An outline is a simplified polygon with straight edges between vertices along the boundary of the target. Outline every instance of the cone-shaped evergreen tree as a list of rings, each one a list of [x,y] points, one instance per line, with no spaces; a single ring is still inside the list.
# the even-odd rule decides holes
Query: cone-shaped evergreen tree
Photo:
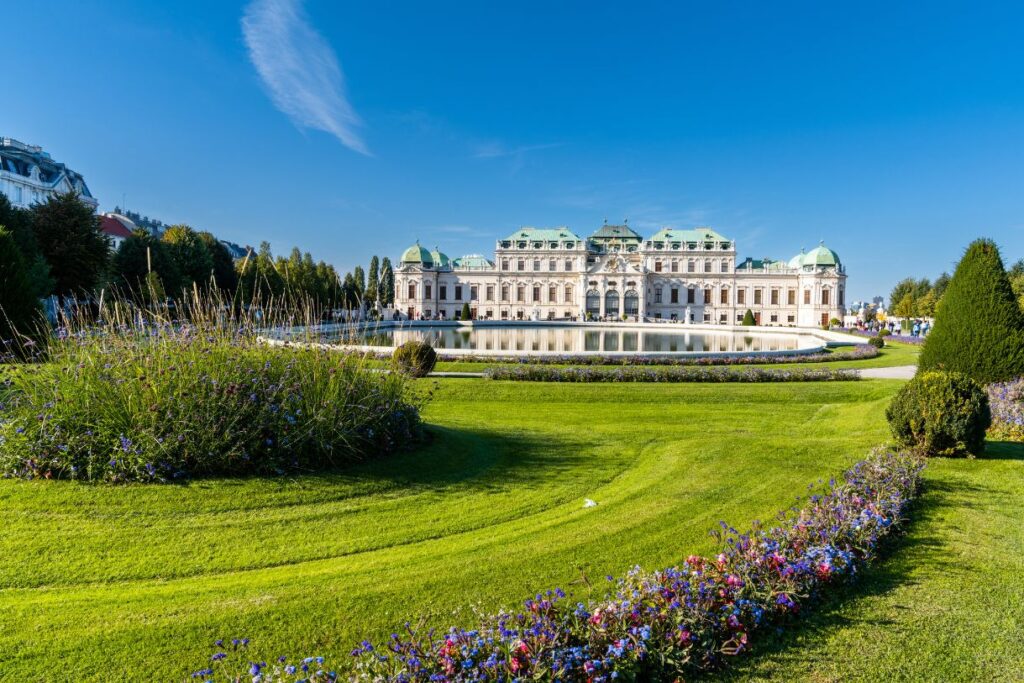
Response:
[[[461,311],[461,320],[468,321],[472,319],[470,307],[468,302],[463,304]]]
[[[1002,381],[1024,376],[1024,314],[1016,301],[997,246],[992,240],[979,239],[969,246],[959,264],[937,308],[934,327],[927,337],[917,370],[940,369],[959,371],[982,383]]]
[[[745,313],[742,322],[742,326],[754,326],[756,323],[755,317],[749,308]]]

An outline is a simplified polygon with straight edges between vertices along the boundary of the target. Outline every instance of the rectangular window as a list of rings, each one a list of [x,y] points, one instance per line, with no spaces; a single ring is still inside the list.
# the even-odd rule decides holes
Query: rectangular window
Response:
[[[704,272],[707,273],[711,273],[712,271],[712,264],[711,260],[705,260],[704,263]]]
[[[670,302],[674,304],[679,303],[679,292],[678,288],[675,287],[671,288]]]
[[[689,260],[687,264],[687,272],[692,273],[696,272],[695,271],[695,263],[693,260]]]
[[[687,289],[687,304],[695,304],[695,289],[691,287]]]
[[[416,286],[413,282],[408,285],[408,298],[413,300],[416,296]]]
[[[771,305],[775,306],[779,305],[779,289],[771,289],[771,297],[770,301]]]
[[[540,259],[534,259],[533,262],[533,269],[535,272],[541,270],[541,263]]]
[[[470,290],[470,299],[473,301],[479,301],[478,285],[471,285]]]
[[[660,261],[655,261],[654,268],[655,272],[662,272],[662,262]]]
[[[494,301],[494,285],[486,285],[486,299],[489,303]],[[490,317],[490,315],[487,316]]]
[[[509,301],[509,285],[502,285],[501,290],[501,301]]]
[[[556,260],[554,259],[550,259],[549,262],[549,271],[556,271],[557,267]]]
[[[721,304],[726,305],[729,303],[729,290],[724,288],[723,288],[720,293]]]
[[[568,272],[572,271],[572,260],[570,259],[566,259],[564,264],[564,268],[566,272]]]
[[[787,318],[787,322],[792,325],[795,321],[795,316],[793,315],[788,315]]]
[[[778,315],[774,313],[770,315],[770,322],[775,323],[779,322],[778,321]]]
[[[509,269],[509,263],[508,259],[502,259],[501,262],[501,270],[506,271]]]
[[[754,291],[754,302],[753,300],[754,305],[762,305],[762,288],[755,288]]]
[[[525,302],[525,288],[522,284],[517,287],[517,302]]]
[[[525,269],[525,260],[521,259],[519,259],[517,263],[517,270],[520,271],[524,271]]]
[[[455,288],[455,301],[461,301],[462,299],[462,286],[460,285],[456,285]]]
[[[741,305],[746,303],[746,290],[742,288],[737,290],[737,304]]]
[[[447,299],[447,289],[446,285],[439,285],[439,298],[442,302]]]
[[[707,305],[713,303],[712,296],[712,290],[709,288],[705,288],[704,291],[703,303]]]
[[[840,286],[838,290],[838,302],[837,302],[840,307],[845,305],[844,287]]]
[[[821,302],[823,306],[828,306],[830,303],[830,290],[824,288],[821,293]]]
[[[557,303],[557,290],[556,286],[552,285],[549,288],[549,294],[548,299],[549,303]]]
[[[790,306],[796,305],[796,291],[793,289],[789,289],[787,292],[787,304]]]
[[[661,287],[656,287],[654,290],[655,299],[655,303],[662,303],[663,291]]]
[[[425,283],[424,287],[425,291],[424,295],[426,299],[431,299],[432,297],[432,287],[430,283]]]
[[[671,263],[671,272],[675,273],[679,271],[679,265],[677,261],[673,260]]]
[[[809,305],[811,302],[811,292],[809,289],[805,290],[804,289],[804,294],[803,301],[805,305]]]
[[[539,285],[534,285],[532,293],[533,297],[532,301],[535,303],[539,303],[541,300],[541,289]]]

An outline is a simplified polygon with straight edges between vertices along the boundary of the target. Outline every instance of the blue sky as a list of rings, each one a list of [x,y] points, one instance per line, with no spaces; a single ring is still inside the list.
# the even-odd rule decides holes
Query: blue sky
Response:
[[[186,222],[242,244],[269,240],[279,252],[296,244],[346,270],[377,253],[396,256],[417,238],[450,254],[492,253],[495,240],[521,225],[568,225],[581,235],[624,218],[644,234],[661,227],[706,224],[737,240],[741,256],[785,258],[824,239],[847,263],[852,299],[886,293],[905,274],[932,277],[952,266],[968,241],[982,234],[998,240],[1008,261],[1024,255],[1024,7],[1014,3],[839,3],[349,2],[278,0],[155,3],[60,0],[5,6],[3,110],[0,133],[42,146],[83,174],[104,210],[120,204],[168,222]]]

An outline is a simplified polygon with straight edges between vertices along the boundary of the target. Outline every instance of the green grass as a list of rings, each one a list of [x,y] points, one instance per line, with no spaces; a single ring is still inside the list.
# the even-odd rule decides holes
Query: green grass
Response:
[[[654,569],[715,547],[707,532],[723,518],[743,527],[788,505],[812,481],[835,474],[887,437],[882,410],[900,383],[891,381],[740,385],[562,385],[454,380],[440,382],[426,414],[434,440],[420,451],[334,473],[288,479],[207,480],[178,485],[90,485],[67,482],[0,481],[0,678],[8,680],[177,680],[206,662],[215,637],[252,637],[255,656],[323,654],[344,662],[352,645],[364,636],[383,637],[407,618],[425,614],[436,624],[469,623],[469,606],[513,607],[537,590],[559,585],[581,596],[604,590],[604,574],[620,574],[635,563]],[[597,508],[582,508],[585,496],[598,501]]]
[[[828,361],[813,363],[759,364],[729,367],[759,367],[788,368],[810,367],[833,368],[837,369],[854,368],[862,369],[916,365],[921,347],[905,343],[893,342],[880,351],[879,355],[873,358],[860,360]],[[455,361],[438,361],[434,371],[455,372],[481,372],[487,367],[503,364],[499,363]],[[844,351],[843,346],[832,351]]]
[[[1024,444],[990,444],[983,459],[932,459],[925,471],[926,488],[915,508],[907,537],[896,544],[888,560],[872,568],[843,597],[813,615],[806,624],[741,663],[729,679],[747,681],[775,680],[852,681],[1020,681],[1024,675],[1024,516]]]

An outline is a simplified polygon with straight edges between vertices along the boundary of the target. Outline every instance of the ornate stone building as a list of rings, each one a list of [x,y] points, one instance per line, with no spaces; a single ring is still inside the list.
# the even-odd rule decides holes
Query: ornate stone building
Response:
[[[36,203],[44,202],[53,194],[71,191],[76,192],[84,203],[95,209],[99,203],[91,194],[82,175],[68,168],[65,164],[57,162],[39,146],[29,145],[7,137],[0,137],[0,192],[6,195],[12,205],[21,208],[27,208]]]
[[[432,252],[417,244],[404,251],[395,272],[395,306],[401,316],[413,319],[456,319],[467,303],[474,318],[519,320],[596,319],[665,319],[710,324],[738,324],[749,309],[758,324],[770,326],[817,326],[844,315],[846,273],[837,254],[822,244],[787,261],[748,258],[738,262],[735,242],[706,227],[684,230],[666,228],[646,239],[626,225],[605,225],[585,240],[565,227],[542,229],[526,227],[498,241],[493,262],[478,254],[452,259],[435,248]]]

